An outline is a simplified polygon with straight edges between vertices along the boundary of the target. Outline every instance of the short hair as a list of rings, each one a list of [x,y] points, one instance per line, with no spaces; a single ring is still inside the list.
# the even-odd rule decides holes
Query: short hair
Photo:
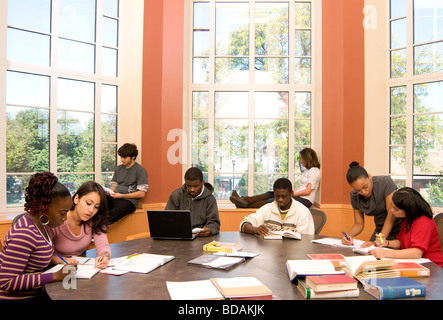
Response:
[[[292,185],[291,181],[285,178],[278,178],[274,183],[273,188],[274,192],[277,189],[285,189],[289,191],[291,194],[292,190]]]
[[[317,153],[311,148],[304,148],[299,152],[301,159],[302,157],[306,164],[305,168],[309,170],[310,169],[314,167],[321,169],[320,168],[320,163],[318,159]]]
[[[138,153],[137,146],[133,143],[124,143],[118,150],[118,154],[119,156],[124,158],[126,157],[130,157],[136,159],[138,155]]]
[[[203,174],[201,170],[199,168],[195,167],[192,167],[188,169],[185,174],[184,179],[188,181],[194,181],[196,180],[203,181]]]
[[[347,172],[346,177],[347,180],[349,184],[350,184],[356,181],[357,179],[362,178],[368,178],[369,176],[367,172],[364,168],[360,166],[358,162],[354,161],[348,166],[350,167]]]

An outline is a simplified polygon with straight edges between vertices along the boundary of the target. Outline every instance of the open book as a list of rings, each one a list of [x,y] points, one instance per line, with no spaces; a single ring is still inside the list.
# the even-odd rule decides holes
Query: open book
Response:
[[[393,259],[383,259],[379,260],[370,255],[368,256],[364,256],[355,256],[345,257],[346,264],[344,270],[348,275],[357,279],[362,283],[364,279],[375,278],[399,277],[401,272],[392,268],[397,262]]]
[[[281,239],[286,238],[301,240],[301,235],[300,233],[288,230],[284,230],[280,231],[270,231],[269,235],[265,236],[264,235],[264,239],[269,240],[277,240]]]
[[[232,278],[212,278],[208,280],[204,280],[180,282],[166,282],[168,291],[172,300],[210,300],[251,298],[272,298],[272,291],[256,278],[254,277],[236,277]]]
[[[297,282],[299,278],[304,278],[308,275],[314,275],[337,274],[343,274],[343,271],[336,271],[336,270],[333,264],[330,260],[287,260],[286,264],[290,280],[293,282]]]
[[[143,253],[144,254],[137,254],[128,256],[114,266],[113,269],[138,273],[148,273],[168,262],[174,259],[174,256]]]

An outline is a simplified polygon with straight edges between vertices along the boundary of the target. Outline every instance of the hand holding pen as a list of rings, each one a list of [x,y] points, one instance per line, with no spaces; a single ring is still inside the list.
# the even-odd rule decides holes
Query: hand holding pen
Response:
[[[341,233],[345,236],[342,238],[342,242],[345,246],[346,245],[352,246],[353,244],[353,238],[349,235],[344,232]]]
[[[103,254],[95,259],[95,267],[99,268],[100,269],[104,269],[108,266],[109,262],[108,250],[107,252],[106,250]]]
[[[381,234],[383,233],[380,233],[376,235],[376,240],[375,242],[376,246],[381,247],[388,247],[389,241]]]

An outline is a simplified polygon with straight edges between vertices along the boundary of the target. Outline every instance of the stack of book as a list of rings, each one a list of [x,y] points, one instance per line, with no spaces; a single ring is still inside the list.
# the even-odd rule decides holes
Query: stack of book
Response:
[[[335,275],[328,275],[306,276],[305,280],[299,280],[297,286],[298,289],[306,299],[319,299],[359,297],[358,281],[346,275],[341,275],[337,274]]]
[[[217,252],[234,253],[239,251],[243,248],[242,247],[240,242],[235,243],[223,242],[215,241],[215,240],[208,243],[203,246],[203,251],[206,252],[216,253]]]

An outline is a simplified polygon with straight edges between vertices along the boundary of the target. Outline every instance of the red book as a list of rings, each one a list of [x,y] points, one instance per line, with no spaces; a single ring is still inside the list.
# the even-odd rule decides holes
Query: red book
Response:
[[[317,292],[337,291],[352,290],[357,288],[358,281],[346,275],[342,275],[326,275],[310,276],[306,276],[306,284],[312,289]]]
[[[313,260],[330,260],[336,268],[342,266],[342,262],[343,264],[345,263],[345,259],[343,255],[341,254],[332,254],[326,253],[328,254],[308,254],[308,257]]]

